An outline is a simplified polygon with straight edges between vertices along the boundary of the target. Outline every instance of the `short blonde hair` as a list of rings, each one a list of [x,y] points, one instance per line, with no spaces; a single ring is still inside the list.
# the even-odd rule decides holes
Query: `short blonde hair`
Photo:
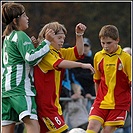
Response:
[[[38,42],[42,42],[40,41],[44,40],[45,36],[44,36],[47,29],[52,29],[55,33],[56,35],[61,29],[63,31],[66,36],[67,32],[67,31],[64,25],[63,25],[58,22],[51,22],[47,24],[42,28],[42,29],[39,34],[38,38]]]

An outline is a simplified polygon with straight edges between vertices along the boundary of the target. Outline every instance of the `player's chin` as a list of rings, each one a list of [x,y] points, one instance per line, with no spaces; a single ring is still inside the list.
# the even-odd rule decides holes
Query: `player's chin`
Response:
[[[58,45],[58,49],[59,51],[62,47],[62,45]]]
[[[29,26],[29,23],[26,23],[25,26],[26,30]]]
[[[104,49],[105,51],[109,53],[109,49],[105,48]]]
[[[24,29],[25,30],[30,26],[26,25]]]
[[[29,26],[29,24],[27,24],[26,27],[27,29]]]

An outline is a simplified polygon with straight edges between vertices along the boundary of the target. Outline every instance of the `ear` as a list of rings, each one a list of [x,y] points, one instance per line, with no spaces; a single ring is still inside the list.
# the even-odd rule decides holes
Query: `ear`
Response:
[[[116,42],[117,41],[119,44],[120,38],[117,38]]]
[[[13,23],[16,25],[17,24],[16,19],[15,17],[13,20]]]

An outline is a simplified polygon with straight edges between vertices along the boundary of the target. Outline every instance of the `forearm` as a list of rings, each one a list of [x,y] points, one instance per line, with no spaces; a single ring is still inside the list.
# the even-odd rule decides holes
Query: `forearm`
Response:
[[[84,33],[86,29],[86,26],[80,23],[78,24],[77,25],[75,29],[76,37],[76,44],[78,52],[79,55],[83,55],[84,51],[83,37]]]
[[[82,63],[78,62],[71,61],[67,60],[63,60],[58,66],[60,68],[65,68],[63,69],[68,68],[68,69],[71,68],[82,67]]]
[[[96,72],[95,71],[93,67],[90,63],[85,63],[70,61],[68,60],[64,60],[60,62],[58,66],[60,68],[69,68],[67,69],[71,68],[75,68],[79,67],[85,69],[90,69],[92,72],[92,74]]]
[[[82,35],[76,35],[76,44],[77,50],[79,55],[83,55],[84,51],[83,37]]]

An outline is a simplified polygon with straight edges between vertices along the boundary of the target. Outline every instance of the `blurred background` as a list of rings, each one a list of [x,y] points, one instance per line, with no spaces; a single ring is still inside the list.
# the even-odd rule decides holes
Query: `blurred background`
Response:
[[[26,9],[26,13],[29,18],[29,27],[26,32],[29,36],[35,35],[33,36],[37,37],[39,32],[44,25],[52,21],[57,21],[62,24],[64,24],[67,29],[68,33],[66,37],[65,42],[70,44],[71,46],[75,45],[75,26],[80,22],[86,25],[87,29],[84,35],[84,37],[86,37],[90,39],[92,43],[92,48],[93,54],[101,49],[100,42],[98,36],[100,30],[103,25],[110,24],[114,25],[118,28],[120,35],[120,44],[122,48],[126,46],[131,46],[131,2],[19,2],[24,5]],[[3,28],[4,30],[4,25]]]

